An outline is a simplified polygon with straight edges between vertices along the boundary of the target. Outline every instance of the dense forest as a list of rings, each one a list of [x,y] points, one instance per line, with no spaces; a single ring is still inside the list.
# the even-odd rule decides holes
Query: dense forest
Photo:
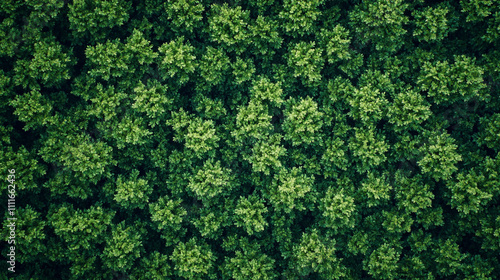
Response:
[[[184,0],[0,0],[0,133],[2,242],[0,279],[238,279],[466,279],[473,280],[500,279],[500,0],[484,0]]]

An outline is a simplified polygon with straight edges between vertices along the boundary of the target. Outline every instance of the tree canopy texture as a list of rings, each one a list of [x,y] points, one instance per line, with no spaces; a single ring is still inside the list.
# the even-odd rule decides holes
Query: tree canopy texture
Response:
[[[0,7],[0,132],[2,247],[1,274],[10,279],[147,279],[258,279],[441,279],[500,280],[500,0],[147,0],[1,0]],[[15,183],[15,272],[8,271],[9,235],[8,184]]]

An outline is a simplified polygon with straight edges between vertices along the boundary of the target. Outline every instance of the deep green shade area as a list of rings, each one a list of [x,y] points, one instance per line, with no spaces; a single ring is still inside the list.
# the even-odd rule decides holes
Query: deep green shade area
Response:
[[[167,0],[25,0],[0,0],[0,10],[0,214],[2,218],[0,279],[145,279],[301,280],[306,279],[441,279],[500,280],[500,0],[426,0],[255,0],[243,1]],[[9,184],[15,186],[15,209],[12,217],[8,211]],[[10,236],[9,218],[16,216],[15,244],[7,244]],[[7,255],[15,245],[15,272],[8,271]]]

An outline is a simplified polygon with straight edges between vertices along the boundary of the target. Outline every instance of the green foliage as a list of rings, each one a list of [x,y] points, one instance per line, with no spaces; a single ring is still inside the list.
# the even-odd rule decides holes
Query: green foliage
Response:
[[[183,31],[193,32],[195,28],[199,28],[201,24],[200,22],[202,19],[205,8],[199,1],[195,0],[173,0],[165,2],[165,9],[169,19],[171,20],[176,29]]]
[[[493,8],[497,4],[496,1],[488,0],[461,0],[460,3],[462,10],[467,16],[467,21],[480,21],[492,14]]]
[[[274,54],[276,49],[278,49],[282,44],[283,40],[280,36],[278,29],[279,25],[276,21],[263,16],[259,15],[254,23],[248,27],[252,37],[251,43],[256,51],[263,55]]]
[[[449,178],[457,169],[456,164],[463,159],[456,151],[457,147],[454,143],[453,138],[451,138],[445,133],[439,134],[433,133],[427,136],[428,142],[421,146],[419,150],[423,157],[418,162],[419,167],[421,168],[423,174],[428,174],[437,180]]]
[[[38,153],[45,161],[60,165],[65,169],[69,170],[81,175],[83,180],[89,180],[92,182],[96,182],[106,174],[110,167],[116,163],[111,154],[113,148],[101,141],[92,141],[88,135],[78,134],[67,134],[67,131],[63,125],[68,125],[69,121],[63,121],[57,129],[52,130]]]
[[[25,207],[17,209],[16,217],[17,219],[15,232],[16,236],[15,240],[16,244],[10,244],[16,246],[16,254],[22,254],[23,258],[19,259],[19,263],[27,263],[37,261],[46,251],[46,247],[45,240],[47,237],[45,230],[47,226],[47,221],[42,219],[41,220],[42,214],[36,211],[29,205]],[[11,233],[6,231],[2,233],[2,239],[8,241]],[[4,228],[8,227],[7,218],[13,218],[6,214]],[[78,231],[76,227],[74,231]]]
[[[354,136],[350,138],[348,146],[357,160],[361,162],[361,165],[359,169],[360,172],[364,172],[385,162],[387,158],[385,154],[388,150],[387,144],[384,140],[385,137],[379,133],[378,133],[372,128],[357,128],[356,126]]]
[[[342,188],[339,192],[333,188],[329,188],[327,192],[325,197],[321,201],[320,208],[323,213],[324,221],[324,225],[337,231],[341,231],[345,228],[353,228],[355,225],[355,215],[356,207],[354,203],[354,198],[346,193]]]
[[[400,252],[390,244],[384,243],[370,254],[369,261],[365,264],[368,268],[368,273],[376,279],[394,279],[398,277],[397,271],[398,267],[397,263],[400,257]]]
[[[164,78],[175,78],[176,82],[182,85],[186,83],[190,78],[190,74],[194,72],[197,65],[195,61],[196,57],[193,53],[194,49],[189,43],[184,43],[184,37],[180,37],[168,43],[164,43],[158,50],[161,55],[160,58],[163,60],[158,64]]]
[[[308,83],[312,83],[321,80],[321,76],[320,72],[323,67],[324,62],[323,49],[316,47],[316,42],[300,42],[291,47],[288,56],[288,65],[293,71],[293,76],[302,78]]]
[[[56,42],[48,41],[50,42],[40,42],[34,45],[34,53],[33,58],[30,63],[27,70],[31,72],[30,76],[41,81],[43,85],[50,86],[55,85],[63,80],[70,79],[68,66],[72,63],[69,55],[62,51],[62,47]]]
[[[70,4],[69,3],[68,19],[70,24],[70,28],[74,33],[75,36],[80,37],[84,36],[94,40],[104,39],[109,33],[110,29],[114,27],[123,25],[129,18],[129,14],[130,4],[121,0],[101,1],[95,1],[77,0]]]
[[[424,99],[425,98],[413,89],[406,89],[400,92],[394,99],[391,105],[389,105],[387,114],[389,118],[389,122],[394,124],[395,126],[403,128],[410,128],[417,129],[421,123],[428,119],[431,114],[429,103]]]
[[[18,116],[20,121],[22,121],[25,123],[24,130],[28,130],[42,126],[47,124],[49,120],[50,114],[52,107],[49,101],[46,97],[42,96],[40,92],[36,90],[33,90],[23,95],[19,95],[13,100],[9,103],[15,108],[14,114]]]
[[[283,92],[280,82],[275,83],[271,82],[268,78],[264,77],[259,77],[258,80],[254,81],[252,87],[250,91],[252,95],[252,99],[261,102],[266,101],[277,106],[281,105],[283,102],[282,96]]]
[[[255,67],[253,63],[250,59],[245,60],[238,58],[237,58],[236,62],[232,64],[233,72],[233,74],[235,78],[234,82],[237,84],[241,84],[252,79],[252,77],[255,72]]]
[[[432,201],[436,196],[432,193],[429,185],[423,183],[420,176],[411,178],[407,177],[400,172],[396,173],[396,198],[399,204],[399,208],[409,213],[417,213],[420,209],[424,209],[432,206]]]
[[[6,199],[15,195],[15,210],[6,214],[0,236],[9,243],[14,220],[16,242],[1,250],[5,257],[15,244],[16,272],[7,272],[7,279],[383,279],[500,279],[500,103],[499,0],[428,1],[384,0],[331,1],[315,0],[252,0],[248,1],[160,0],[131,1],[127,0],[43,0],[21,1],[4,0],[0,6],[0,157],[3,166],[0,193]]]
[[[326,49],[326,54],[328,58],[328,63],[333,63],[337,62],[341,60],[346,60],[351,58],[351,52],[349,49],[351,42],[349,31],[341,25],[337,25],[331,30],[324,30],[323,32],[326,42],[327,40]]]
[[[318,111],[318,105],[309,97],[298,101],[292,98],[287,101],[287,107],[284,112],[285,118],[283,125],[283,129],[285,133],[285,140],[290,140],[294,146],[302,144],[310,144],[316,140],[319,135],[318,131],[320,130],[323,124],[322,117],[323,119],[323,114]]]
[[[201,154],[206,153],[214,148],[218,147],[218,142],[220,138],[216,135],[216,131],[212,120],[203,121],[200,119],[196,119],[188,126],[185,138],[186,142],[185,147],[191,149],[196,153]]]
[[[229,69],[229,59],[222,49],[221,51],[211,47],[208,47],[202,58],[200,63],[201,75],[209,85],[216,85],[220,83],[224,80],[225,76],[225,72]]]
[[[191,179],[188,187],[199,197],[205,199],[210,199],[221,193],[230,191],[231,185],[231,179],[230,170],[226,168],[222,168],[220,161],[214,162],[210,159],[204,163],[203,167],[199,169]]]
[[[359,40],[365,44],[373,42],[375,49],[380,51],[393,52],[397,50],[402,46],[403,41],[399,38],[407,32],[402,26],[408,22],[408,18],[404,14],[409,5],[402,0],[364,0],[354,8],[350,14],[351,23],[359,37]]]
[[[481,119],[481,124],[483,128],[481,131],[480,136],[478,140],[479,143],[485,145],[489,148],[499,151],[500,143],[500,113],[497,113],[489,117],[485,117]]]
[[[255,233],[263,231],[268,224],[264,219],[263,215],[268,211],[263,203],[262,199],[260,199],[256,196],[251,196],[248,198],[240,197],[240,200],[239,200],[235,210],[236,218],[235,225],[239,227],[244,227],[248,234],[251,235],[255,232]]]
[[[175,274],[186,279],[212,279],[214,274],[210,273],[214,266],[213,262],[214,260],[214,256],[211,250],[205,245],[198,245],[196,239],[192,238],[187,243],[179,242],[170,257],[174,264],[174,268]]]
[[[447,239],[439,243],[433,251],[436,261],[438,273],[444,277],[448,276],[455,275],[460,268],[462,260],[466,257],[460,252],[459,246],[451,239]]]
[[[246,47],[244,43],[249,35],[247,25],[249,21],[249,11],[243,11],[239,5],[235,8],[230,8],[225,2],[222,6],[220,5],[213,4],[211,8],[211,15],[209,18],[209,26],[211,39],[216,42],[223,45],[228,51],[234,51],[237,53],[242,53]]]
[[[100,206],[92,206],[88,209],[82,210],[79,209],[75,210],[72,205],[65,205],[58,209],[53,209],[52,213],[50,214],[49,221],[55,232],[59,236],[66,242],[70,250],[89,249],[96,244],[100,244],[104,241],[103,238],[106,234],[107,230],[110,225],[115,213],[110,211],[105,210]]]
[[[125,223],[121,221],[117,226],[113,227],[111,235],[106,239],[106,246],[103,251],[103,264],[110,269],[117,271],[128,271],[133,265],[135,260],[141,256],[142,247],[141,234],[132,226],[125,227]]]
[[[483,212],[485,205],[489,203],[493,197],[493,193],[486,188],[486,178],[481,174],[477,174],[475,170],[473,170],[466,174],[460,173],[457,177],[458,182],[452,183],[448,186],[451,192],[450,204],[455,208],[463,215],[468,215],[471,213]]]
[[[322,4],[322,0],[307,1],[301,0],[296,1],[290,0],[285,0],[284,5],[282,10],[279,14],[279,18],[284,21],[283,28],[286,33],[297,35],[303,35],[310,34],[313,30],[314,24],[315,22],[321,14],[320,10],[317,8]]]
[[[239,141],[243,141],[245,139],[255,139],[260,140],[264,139],[268,136],[272,129],[271,118],[267,111],[267,107],[260,102],[254,101],[250,101],[248,105],[244,107],[239,108],[238,113],[236,117],[236,121],[237,129],[236,129],[230,133]]]
[[[268,138],[270,139],[258,141],[252,148],[250,155],[244,155],[243,158],[248,161],[252,165],[252,169],[256,172],[262,172],[266,175],[270,175],[271,170],[279,170],[283,166],[279,158],[286,154],[286,149],[280,144],[281,142],[282,136],[278,134],[273,135]]]
[[[312,232],[303,234],[299,244],[294,247],[294,256],[297,261],[297,268],[296,268],[300,275],[306,276],[314,272],[324,275],[327,279],[340,279],[345,276],[344,272],[338,260],[335,255],[335,250],[336,240],[323,240],[316,231]]]
[[[108,139],[112,139],[116,141],[116,146],[118,149],[122,149],[128,145],[140,145],[144,144],[148,142],[148,137],[153,134],[147,127],[145,123],[144,119],[133,118],[131,115],[127,114],[128,115],[123,116],[120,121],[116,121],[112,123],[108,122],[101,122],[97,124],[98,129],[102,131],[104,137]]]
[[[300,210],[304,210],[306,209],[303,202],[304,197],[311,191],[314,180],[314,176],[307,176],[303,171],[302,167],[298,168],[294,167],[290,170],[282,168],[279,173],[274,176],[273,185],[269,191],[268,198],[270,202],[274,204],[276,208],[281,209],[288,213],[295,209]]]
[[[423,91],[426,91],[428,96],[433,97],[434,102],[438,104],[443,103],[455,102],[459,100],[468,100],[472,98],[482,98],[479,96],[485,86],[482,76],[483,70],[479,66],[475,65],[475,59],[463,55],[455,56],[453,65],[449,65],[448,61],[438,61],[434,64],[427,62],[423,65],[421,73],[418,79],[418,83]]]
[[[369,172],[366,179],[361,183],[361,188],[358,190],[359,194],[358,196],[360,200],[362,200],[366,206],[371,207],[380,205],[383,201],[387,201],[391,197],[390,192],[393,187],[387,182],[387,178],[385,174],[378,176],[374,172]]]
[[[242,250],[237,250],[234,257],[226,257],[223,269],[226,276],[224,279],[247,280],[253,279],[266,280],[275,279],[276,275],[274,271],[275,265],[275,260],[264,254],[256,247],[246,244]]]
[[[200,118],[194,118],[190,116],[181,108],[178,113],[172,111],[172,119],[166,122],[171,125],[176,132],[176,136],[174,137],[174,141],[181,142],[185,142],[185,147],[193,151],[198,157],[218,147],[219,136],[216,135],[216,130],[214,126],[214,122],[211,120],[203,120]]]
[[[145,114],[148,118],[150,127],[154,127],[160,123],[162,119],[166,114],[167,111],[171,106],[173,102],[172,98],[168,98],[166,95],[167,91],[167,87],[163,85],[156,80],[148,80],[147,86],[141,82],[134,89],[134,93],[136,94],[134,98],[134,103],[132,104],[132,108],[137,110],[137,111]],[[107,100],[112,99],[110,96]]]
[[[355,89],[353,93],[349,98],[349,103],[352,107],[350,114],[354,119],[359,120],[365,123],[375,123],[381,120],[385,115],[386,108],[388,103],[384,96],[385,94],[378,89],[370,86],[365,86],[359,89]]]
[[[141,266],[135,268],[131,276],[131,279],[160,279],[168,277],[172,274],[171,268],[168,264],[168,256],[155,251],[149,257],[141,259]]]
[[[416,28],[413,34],[418,40],[423,41],[431,42],[432,41],[441,40],[446,37],[450,29],[448,26],[448,22],[447,15],[449,11],[446,7],[428,7],[421,11],[415,10],[413,14],[416,20]]]
[[[118,203],[124,208],[144,208],[149,201],[148,197],[152,191],[152,186],[148,182],[148,180],[138,178],[140,172],[136,169],[132,171],[128,180],[123,179],[123,178],[120,174],[116,181],[116,191],[114,195],[114,200]]]
[[[172,200],[167,196],[162,197],[156,202],[149,205],[149,211],[151,215],[151,220],[155,225],[158,230],[163,233],[162,236],[167,242],[168,245],[173,244],[179,241],[177,234],[182,231],[182,224],[183,220],[187,213],[187,211],[181,206],[182,200]]]
[[[112,42],[109,41],[104,44],[99,43],[94,47],[88,47],[86,50],[87,61],[91,69],[89,73],[92,77],[99,77],[107,81],[111,78],[122,77],[125,73],[133,71],[133,70],[129,68],[129,64],[126,58],[124,58],[122,43],[116,40]]]

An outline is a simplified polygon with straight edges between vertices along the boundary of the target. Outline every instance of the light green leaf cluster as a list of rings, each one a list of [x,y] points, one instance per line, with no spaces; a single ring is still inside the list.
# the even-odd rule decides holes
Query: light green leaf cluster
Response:
[[[427,92],[427,95],[433,98],[434,102],[438,104],[455,102],[458,100],[468,100],[472,98],[481,98],[480,94],[485,87],[483,80],[483,70],[475,64],[475,59],[464,55],[455,56],[453,65],[449,65],[448,61],[438,61],[434,63],[429,62],[425,62],[423,66],[417,82],[420,86],[422,90]]]
[[[236,117],[236,121],[237,129],[231,132],[232,136],[238,141],[242,141],[246,139],[250,139],[261,140],[266,138],[270,134],[272,129],[271,118],[272,118],[268,113],[267,107],[260,102],[254,101],[250,101],[248,105],[243,107],[239,107],[238,113]]]
[[[174,268],[175,274],[186,279],[212,279],[213,277],[212,271],[214,266],[214,255],[207,245],[198,245],[197,239],[193,238],[186,242],[180,242],[176,247],[170,257],[174,264]]]
[[[328,58],[328,63],[335,63],[342,60],[347,60],[351,58],[351,52],[349,48],[351,41],[350,34],[348,30],[339,24],[335,26],[332,30],[322,30],[322,34],[326,41],[326,54]]]
[[[105,266],[115,271],[127,271],[133,266],[136,259],[140,258],[142,250],[142,246],[141,234],[132,226],[126,227],[124,222],[120,222],[117,226],[113,227],[111,235],[106,239],[106,246],[103,251],[103,261]]]
[[[417,28],[414,30],[413,34],[418,40],[423,41],[432,42],[430,41],[442,40],[451,31],[448,25],[447,15],[449,11],[446,7],[428,7],[423,10],[417,10],[413,12],[413,16],[414,16],[416,20],[416,24]]]
[[[324,221],[324,225],[335,230],[336,231],[340,231],[344,229],[353,228],[355,224],[355,216],[356,206],[354,202],[354,198],[347,193],[342,189],[338,190],[334,188],[329,188],[326,193],[325,197],[321,200],[320,204],[320,208],[323,213]]]
[[[92,39],[101,39],[108,35],[111,28],[123,25],[129,18],[130,3],[119,0],[102,1],[96,0],[76,0],[69,4],[68,18],[70,25],[70,29],[72,29],[77,37],[85,36]]]
[[[276,275],[274,271],[276,261],[267,255],[261,252],[256,248],[247,245],[241,250],[237,250],[234,257],[226,257],[223,269],[224,269],[223,273],[228,276],[224,279],[247,280],[257,279],[260,280],[268,280],[275,279]]]
[[[167,264],[169,257],[156,251],[152,253],[147,257],[142,258],[140,262],[140,266],[133,268],[133,271],[130,276],[130,279],[135,280],[160,279],[168,277],[172,275],[172,268]]]
[[[118,149],[122,149],[128,145],[141,145],[147,143],[149,138],[153,134],[147,127],[145,123],[144,119],[135,118],[128,114],[124,116],[120,121],[116,121],[112,123],[100,122],[96,126],[104,133],[104,137],[116,140],[116,146]]]
[[[14,67],[15,75],[14,80],[16,84],[21,86],[24,88],[30,87],[34,89],[39,89],[38,82],[47,87],[54,87],[59,85],[70,78],[70,67],[74,65],[74,61],[70,58],[71,54],[65,50],[63,48],[59,43],[52,38],[36,42],[33,47],[34,49],[32,60],[18,60]]]
[[[175,78],[176,83],[183,85],[190,79],[190,74],[194,73],[197,66],[196,57],[193,53],[194,49],[189,42],[184,43],[184,37],[180,37],[173,41],[164,44],[158,49],[161,61],[159,64],[159,68],[161,71],[164,79],[169,78]]]
[[[158,231],[163,234],[161,236],[166,242],[167,246],[178,243],[185,231],[182,230],[182,224],[185,218],[188,213],[182,206],[182,200],[179,199],[175,200],[172,199],[167,196],[160,197],[157,202],[149,204],[149,212],[151,216],[151,220]]]
[[[374,277],[374,279],[397,279],[398,277],[397,268],[398,270],[398,262],[400,258],[401,252],[389,244],[386,243],[381,246],[372,252],[370,256],[369,261],[364,264],[368,269],[368,273]]]
[[[318,8],[323,2],[323,0],[315,0],[311,1],[299,0],[285,0],[284,5],[282,10],[279,14],[279,18],[284,21],[282,26],[286,33],[297,35],[305,35],[311,33],[313,30],[315,22],[321,14],[321,12]]]
[[[439,134],[433,133],[427,137],[428,141],[419,150],[423,157],[418,162],[418,164],[424,174],[428,174],[435,179],[438,180],[448,179],[457,169],[456,164],[462,160],[462,156],[456,152],[457,147],[454,143],[454,140],[445,133]]]
[[[405,16],[405,12],[409,5],[402,0],[366,0],[358,4],[350,14],[351,24],[363,43],[367,43],[373,41],[376,50],[390,52],[394,52],[402,46],[403,41],[399,38],[407,32],[404,28],[404,24],[408,23],[408,17]]]
[[[202,121],[201,119],[196,119],[191,122],[187,129],[187,132],[185,137],[186,145],[185,143],[186,148],[192,149],[197,155],[203,154],[217,147],[218,147],[219,136],[217,136],[213,121],[211,120]]]
[[[143,179],[138,179],[140,171],[134,169],[129,176],[128,180],[123,179],[123,176],[119,175],[116,181],[116,190],[114,196],[114,200],[124,208],[126,209],[143,208],[148,204],[149,200],[149,196],[152,192],[152,186],[147,180]]]
[[[268,224],[265,220],[263,215],[268,211],[264,204],[263,205],[263,200],[256,196],[251,196],[247,197],[240,197],[235,210],[236,218],[235,225],[239,227],[244,227],[246,231],[249,235],[263,231]]]
[[[279,23],[275,20],[259,15],[255,21],[248,27],[252,37],[251,43],[254,49],[259,53],[263,55],[271,55],[274,54],[276,49],[280,48],[283,42],[283,39],[278,31]],[[268,1],[275,1],[273,0],[265,0]],[[264,57],[268,59],[268,56]]]
[[[199,66],[201,72],[201,76],[204,80],[208,86],[208,88],[219,84],[226,79],[226,72],[230,66],[230,62],[229,58],[226,54],[222,49],[218,49],[208,46],[206,50],[201,59]]]
[[[389,149],[387,144],[384,139],[385,137],[379,133],[378,133],[372,128],[359,128],[355,127],[354,130],[354,136],[350,138],[348,145],[352,153],[361,164],[358,172],[365,172],[370,169],[378,166],[386,161],[387,159],[386,153]]]
[[[212,40],[222,45],[229,51],[234,51],[237,53],[241,53],[246,50],[247,44],[246,40],[249,36],[248,25],[250,13],[251,12],[242,10],[239,5],[235,8],[231,8],[225,3],[222,5],[213,4],[211,7],[211,15],[209,18],[209,30]]]
[[[283,93],[280,82],[274,83],[272,82],[266,77],[259,76],[253,83],[250,92],[252,95],[252,100],[257,100],[255,101],[261,102],[266,101],[274,105],[279,106],[283,101],[282,97]]]
[[[95,46],[90,46],[85,50],[88,63],[91,69],[89,72],[90,76],[95,77],[99,77],[106,81],[110,80],[112,78],[121,78],[125,73],[129,73],[133,71],[130,67],[128,59],[124,57],[123,48],[123,44],[117,40],[113,41],[108,41],[104,44],[99,43]]]
[[[314,176],[307,176],[304,172],[302,167],[298,168],[294,167],[291,169],[282,168],[279,173],[275,174],[272,187],[269,192],[269,199],[277,209],[281,209],[288,213],[295,209],[301,211],[305,210],[304,199],[309,192],[311,192],[314,181]]]
[[[203,13],[205,9],[203,5],[197,0],[170,0],[165,3],[165,10],[168,16],[168,19],[172,20],[173,25],[180,30],[185,30],[192,33],[194,29],[200,26],[200,22],[203,18]]]
[[[349,98],[349,103],[351,107],[351,112],[349,113],[354,119],[360,120],[364,123],[375,123],[381,120],[385,115],[388,102],[386,98],[384,92],[380,92],[377,88],[370,86],[365,86],[354,90],[352,95]]]
[[[85,135],[77,134],[72,135],[62,134],[56,130],[52,134],[50,138],[40,150],[39,155],[46,161],[56,163],[83,176],[84,180],[90,180],[92,183],[98,181],[106,172],[110,166],[116,164],[116,161],[112,159],[112,147],[101,141],[92,141],[89,136]]]
[[[431,191],[430,186],[422,182],[422,178],[420,176],[409,178],[404,175],[399,171],[395,176],[396,182],[395,189],[396,193],[395,197],[398,202],[400,210],[404,210],[408,213],[415,213],[422,209],[428,208],[432,206],[432,202],[435,196]]]
[[[52,210],[49,216],[49,223],[54,228],[56,235],[60,236],[68,245],[69,249],[73,250],[84,249],[89,249],[97,243],[99,244],[104,242],[103,238],[106,234],[112,220],[115,215],[115,211],[108,211],[102,208],[102,206],[92,206],[88,209],[83,210],[77,209],[75,210],[72,205],[64,205],[59,208]]]
[[[146,86],[141,81],[134,89],[134,93],[136,94],[134,98],[134,102],[131,107],[141,113],[145,113],[148,118],[150,127],[154,127],[160,123],[161,117],[165,115],[167,111],[173,103],[173,99],[167,97],[167,86],[161,84],[156,80],[149,80]]]
[[[28,130],[38,128],[48,123],[52,109],[52,107],[48,99],[35,89],[29,92],[22,95],[18,95],[15,99],[10,101],[11,106],[15,108],[14,114],[18,116],[19,120],[25,123],[24,130]]]
[[[244,60],[240,58],[237,58],[235,63],[232,64],[233,72],[233,74],[235,78],[234,82],[239,85],[247,81],[251,80],[256,70],[254,64],[251,59],[248,59]]]
[[[466,174],[462,173],[458,174],[457,177],[458,182],[450,183],[449,187],[451,194],[450,204],[459,211],[461,215],[465,216],[471,213],[476,213],[484,211],[486,205],[490,202],[494,195],[487,189],[485,184],[486,178],[481,174],[477,174],[476,170],[472,170]]]
[[[103,119],[105,122],[109,122],[111,120],[116,117],[119,112],[120,105],[125,102],[126,97],[127,97],[125,93],[116,90],[114,86],[112,85],[105,89],[101,83],[97,83],[95,90],[95,97],[90,99],[91,103],[88,107],[87,111],[88,115]]]
[[[297,266],[296,268],[300,276],[307,276],[314,272],[318,273],[328,279],[341,279],[346,276],[335,254],[336,248],[335,249],[336,239],[329,240],[320,236],[316,230],[314,230],[310,233],[304,233],[302,236],[299,244],[295,245],[293,249],[294,253],[294,257],[297,261]]]
[[[406,128],[410,127],[416,129],[423,122],[429,118],[432,113],[430,109],[430,104],[426,101],[424,97],[413,89],[405,89],[397,94],[392,103],[389,105],[387,115],[389,118],[389,122],[394,124],[397,127]]]
[[[251,150],[251,155],[244,155],[243,158],[244,159],[251,163],[254,172],[261,172],[266,175],[270,175],[272,170],[276,171],[280,169],[283,165],[279,158],[285,155],[286,150],[281,143],[282,136],[279,134],[273,134],[267,139],[261,140],[254,144]]]
[[[287,100],[287,106],[284,113],[285,119],[282,126],[285,133],[285,140],[291,141],[293,146],[304,144],[310,144],[317,140],[321,135],[318,133],[323,125],[323,113],[318,110],[318,104],[308,97],[299,101],[293,98]]]
[[[389,200],[391,197],[391,192],[393,188],[389,183],[385,174],[379,175],[373,172],[368,172],[366,179],[362,181],[361,186],[358,191],[358,199],[362,201],[367,207],[372,207],[381,205],[385,201]]]
[[[204,200],[208,200],[222,193],[225,193],[231,190],[232,185],[231,178],[231,170],[226,168],[221,167],[221,162],[216,160],[215,164],[211,158],[204,163],[203,167],[196,172],[194,176],[190,177],[190,181],[188,187],[200,198]]]
[[[308,84],[312,84],[321,80],[321,76],[320,72],[323,68],[324,62],[323,50],[321,48],[317,47],[315,42],[301,42],[292,46],[288,54],[288,66],[294,71],[293,76],[303,78]]]

